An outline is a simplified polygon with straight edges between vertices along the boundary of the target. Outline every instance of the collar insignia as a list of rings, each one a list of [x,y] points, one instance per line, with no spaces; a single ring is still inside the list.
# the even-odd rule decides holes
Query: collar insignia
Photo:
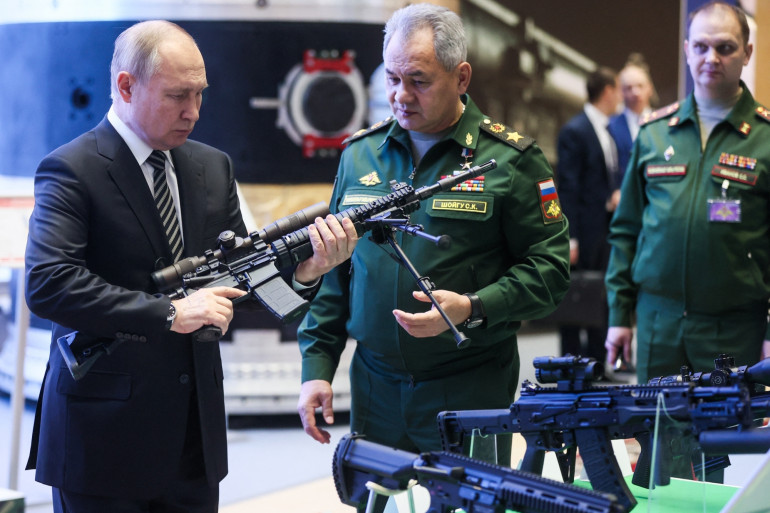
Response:
[[[743,135],[749,135],[749,134],[751,130],[751,126],[750,124],[746,122],[742,122],[740,127],[739,130]]]

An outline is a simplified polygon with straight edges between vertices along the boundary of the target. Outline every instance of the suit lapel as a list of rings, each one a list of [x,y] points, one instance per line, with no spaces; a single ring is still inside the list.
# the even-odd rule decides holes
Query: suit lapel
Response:
[[[166,236],[151,193],[140,167],[131,151],[106,118],[95,129],[98,150],[100,154],[109,160],[106,170],[126,200],[146,235],[150,244],[158,257],[165,259],[167,263],[160,266],[171,265],[171,255]]]
[[[202,247],[203,235],[200,228],[205,226],[206,198],[206,185],[203,165],[192,157],[189,144],[186,143],[178,148],[171,150],[171,153],[178,179],[184,239],[184,253],[186,257],[199,256],[207,249]]]

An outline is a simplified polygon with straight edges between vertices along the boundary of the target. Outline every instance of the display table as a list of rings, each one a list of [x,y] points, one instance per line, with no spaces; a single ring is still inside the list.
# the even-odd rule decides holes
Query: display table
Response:
[[[626,479],[627,485],[639,504],[630,511],[634,513],[646,513],[648,509],[652,513],[719,513],[726,504],[739,489],[737,487],[705,482],[701,482],[672,478],[669,485],[656,487],[653,491],[631,484],[632,475],[628,475]],[[590,482],[576,480],[574,484],[583,487],[590,488]]]
[[[20,492],[6,489],[0,489],[0,512],[5,513],[23,513],[25,505],[24,502],[24,497]]]

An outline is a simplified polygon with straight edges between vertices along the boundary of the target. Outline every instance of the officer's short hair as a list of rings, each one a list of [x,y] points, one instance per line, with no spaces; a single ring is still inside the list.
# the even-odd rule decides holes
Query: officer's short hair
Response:
[[[702,12],[709,12],[716,8],[721,8],[733,13],[739,23],[744,46],[745,46],[749,43],[750,33],[749,25],[744,11],[740,7],[725,2],[721,0],[714,0],[697,8],[691,12],[688,18],[687,33],[687,38],[689,41],[690,35],[690,30],[692,22],[696,15]]]
[[[437,60],[447,71],[451,71],[467,59],[467,44],[464,28],[460,17],[450,9],[432,4],[421,3],[409,5],[396,11],[385,25],[384,34],[383,55],[390,41],[395,34],[399,34],[407,42],[415,32],[425,28],[432,28],[434,49]]]

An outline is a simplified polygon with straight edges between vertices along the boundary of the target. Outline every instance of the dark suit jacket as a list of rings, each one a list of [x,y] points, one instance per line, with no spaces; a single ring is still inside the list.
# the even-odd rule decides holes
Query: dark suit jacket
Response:
[[[579,254],[578,269],[604,269],[608,258],[609,245],[606,240],[609,224],[609,216],[606,210],[606,202],[612,191],[604,155],[600,142],[586,113],[582,112],[565,124],[559,132],[557,148],[557,187],[563,210],[569,221],[570,237],[579,240]]]
[[[609,123],[608,130],[610,134],[615,142],[617,148],[619,169],[618,178],[618,186],[622,185],[622,179],[625,174],[632,148],[633,142],[625,113],[622,113],[612,117]]]
[[[36,479],[42,483],[80,493],[139,499],[155,496],[177,475],[192,400],[198,400],[206,476],[213,485],[227,474],[226,431],[222,385],[223,377],[218,342],[191,344],[191,338],[164,330],[170,299],[156,292],[150,273],[171,263],[171,255],[153,199],[140,168],[127,145],[105,118],[96,128],[52,152],[40,164],[35,177],[35,206],[31,219],[26,255],[27,301],[33,313],[53,321],[52,346],[37,411],[36,422],[28,468],[37,468]],[[227,154],[200,143],[189,141],[171,152],[178,178],[186,256],[197,256],[216,246],[217,235],[227,228],[244,235],[246,231],[240,214],[231,162]],[[131,337],[110,355],[101,357],[82,380],[73,380],[54,341],[73,330],[92,337]]]

